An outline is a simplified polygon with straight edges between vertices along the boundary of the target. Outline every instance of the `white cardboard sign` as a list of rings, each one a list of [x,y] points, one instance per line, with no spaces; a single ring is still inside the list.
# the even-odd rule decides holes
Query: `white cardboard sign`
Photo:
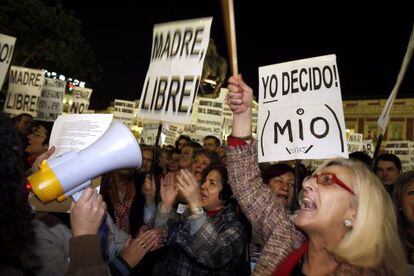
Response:
[[[5,77],[11,61],[12,59],[14,47],[16,40],[16,38],[11,36],[5,35],[0,33],[0,91],[2,87],[4,80]]]
[[[38,109],[39,101],[44,81],[44,74],[42,70],[31,69],[22,67],[11,66],[9,77],[9,84],[7,96],[6,101],[4,107],[4,111],[11,114],[15,115],[19,115],[21,113],[27,113],[35,117],[36,117]]]
[[[133,123],[134,117],[134,109],[135,103],[132,101],[123,100],[119,99],[115,99],[114,102],[114,110],[113,115],[114,113],[114,119],[119,120],[129,127],[131,127]]]
[[[92,89],[88,88],[78,87],[76,85],[72,93],[72,102],[70,103],[69,112],[67,113],[76,114],[83,114],[87,113],[88,107],[89,107],[90,99],[92,93]]]
[[[45,78],[43,89],[42,88],[38,112],[37,116],[37,120],[44,121],[55,121],[58,116],[62,114],[63,108],[63,98],[65,91],[66,86],[66,82],[58,79]]]
[[[222,90],[220,93],[219,97],[214,99],[212,98],[196,97],[197,106],[197,110],[193,112],[196,113],[195,120],[196,133],[200,136],[204,137],[208,135],[213,135],[221,140],[222,132],[222,127],[224,118],[223,111],[226,93]]]
[[[210,29],[212,21],[212,17],[195,19],[158,24],[154,26],[151,60],[141,95],[139,112],[139,116],[145,118],[187,124],[191,123],[192,106],[198,90],[203,67],[204,60],[207,50],[210,34]]]
[[[345,127],[339,79],[335,55],[323,56],[261,67],[259,69],[259,117],[258,128],[259,162],[263,162],[302,159],[323,159],[339,157],[347,158],[348,154],[345,131]]]

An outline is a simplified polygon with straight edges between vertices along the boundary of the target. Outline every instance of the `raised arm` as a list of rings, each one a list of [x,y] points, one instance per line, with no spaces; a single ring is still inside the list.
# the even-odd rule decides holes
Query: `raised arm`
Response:
[[[256,142],[251,137],[251,108],[253,91],[243,80],[240,76],[234,76],[229,78],[229,86],[228,101],[233,113],[233,125],[232,134],[228,139],[229,148],[227,154],[227,166],[229,174],[229,182],[236,197],[244,213],[251,222],[254,229],[263,239],[266,242],[275,229],[279,230],[294,229],[293,224],[288,217],[288,213],[267,186],[263,184],[257,158],[257,147]]]

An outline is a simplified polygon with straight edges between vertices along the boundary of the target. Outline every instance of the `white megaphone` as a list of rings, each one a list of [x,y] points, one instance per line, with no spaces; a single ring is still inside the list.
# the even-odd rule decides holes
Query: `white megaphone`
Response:
[[[71,151],[66,153],[51,160],[43,160],[39,167],[38,171],[28,177],[28,181],[35,195],[44,203],[54,200],[62,201],[73,194],[82,190],[89,186],[92,179],[110,171],[127,168],[140,168],[142,161],[141,149],[132,133],[124,124],[114,119],[105,133],[100,138],[87,148],[79,152]]]

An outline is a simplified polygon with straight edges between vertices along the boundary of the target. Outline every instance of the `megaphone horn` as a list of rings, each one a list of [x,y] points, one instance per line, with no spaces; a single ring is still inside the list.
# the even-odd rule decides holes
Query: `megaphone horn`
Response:
[[[60,201],[70,196],[74,193],[89,186],[90,180],[110,171],[127,168],[140,168],[142,161],[141,150],[135,138],[132,133],[124,124],[117,120],[113,120],[106,132],[96,141],[92,145],[79,152],[70,151],[51,160],[44,160],[39,167],[40,170],[28,177],[28,181],[37,197],[43,202],[48,202],[57,198]]]

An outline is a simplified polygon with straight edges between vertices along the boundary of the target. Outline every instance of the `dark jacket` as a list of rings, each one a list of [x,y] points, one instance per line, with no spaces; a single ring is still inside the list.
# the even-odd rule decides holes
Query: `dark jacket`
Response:
[[[170,218],[167,223],[169,236],[167,241],[168,249],[167,270],[166,275],[245,275],[248,265],[246,262],[246,253],[247,247],[246,232],[242,224],[239,220],[232,205],[228,205],[215,216],[209,217],[204,217],[205,222],[201,226],[195,233],[191,234],[191,223],[194,223],[188,210],[181,216],[174,212],[170,214]],[[156,217],[164,215],[158,211]]]

